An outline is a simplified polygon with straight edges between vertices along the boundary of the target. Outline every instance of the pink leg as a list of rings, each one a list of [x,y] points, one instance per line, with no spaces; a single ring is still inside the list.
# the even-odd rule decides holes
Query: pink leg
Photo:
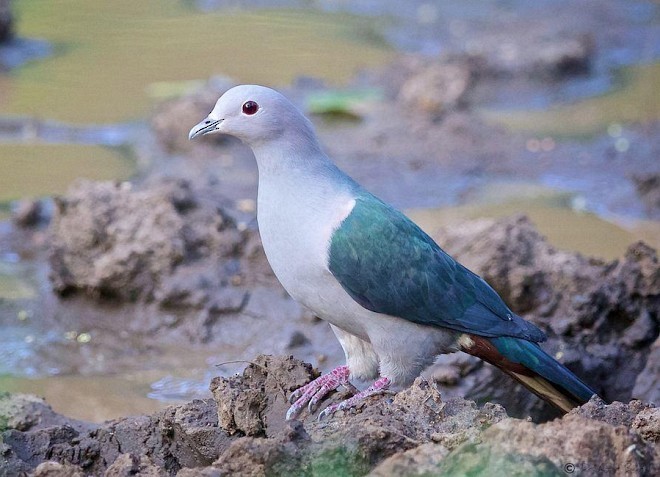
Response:
[[[368,397],[381,393],[387,390],[391,382],[387,377],[381,377],[370,387],[358,393],[352,397],[341,402],[331,405],[326,408],[319,414],[318,419],[321,420],[337,411],[351,408],[356,406]]]
[[[292,393],[289,400],[293,403],[286,415],[286,419],[289,420],[296,418],[307,404],[310,411],[312,413],[320,400],[330,392],[336,389],[341,385],[353,388],[348,380],[350,373],[348,366],[344,365],[338,367],[303,386]]]

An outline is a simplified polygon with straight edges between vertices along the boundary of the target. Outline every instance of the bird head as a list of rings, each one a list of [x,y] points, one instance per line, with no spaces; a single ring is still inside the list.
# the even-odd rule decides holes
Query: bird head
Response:
[[[190,130],[189,139],[206,134],[222,133],[234,136],[253,148],[258,145],[279,139],[285,135],[294,135],[298,133],[314,136],[311,124],[294,105],[278,92],[266,87],[255,85],[241,85],[230,89],[222,95],[209,115]]]

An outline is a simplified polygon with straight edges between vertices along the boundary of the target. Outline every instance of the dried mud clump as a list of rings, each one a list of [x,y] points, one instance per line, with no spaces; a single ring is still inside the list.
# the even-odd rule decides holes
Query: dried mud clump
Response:
[[[182,468],[210,465],[229,444],[228,436],[217,426],[216,408],[212,400],[191,402],[181,406],[171,407],[150,416],[139,416],[114,420],[100,425],[84,424],[55,414],[45,403],[41,404],[45,412],[57,416],[57,422],[39,423],[21,430],[10,427],[0,428],[0,476],[24,475],[30,472],[39,472],[43,475],[75,475],[76,471],[88,475],[134,475],[136,469],[146,475],[173,475]],[[13,414],[0,415],[0,421],[11,421]],[[16,395],[6,399],[26,401],[24,397]],[[19,401],[13,412],[22,414]]]
[[[210,388],[218,405],[218,416],[219,424],[230,436],[239,433],[247,436],[272,435],[282,427],[276,425],[288,408],[288,396],[296,389],[320,375],[310,366],[292,358],[277,360],[270,357],[261,355],[245,369],[242,375],[228,378],[218,377],[212,380]]]
[[[472,84],[474,75],[472,66],[467,60],[457,61],[439,61],[426,64],[422,59],[414,58],[406,58],[401,61],[403,71],[409,70],[408,77],[402,83],[397,97],[406,107],[415,112],[422,111],[431,115],[435,116],[463,105],[466,101],[466,97]]]
[[[641,414],[646,414],[652,409],[636,400],[627,405],[618,402],[608,406],[596,398],[583,406],[572,411],[561,419],[539,425],[526,421],[511,419],[504,420],[482,433],[482,443],[464,445],[442,462],[438,469],[441,475],[494,475],[562,475],[572,474],[590,476],[608,476],[657,475],[660,470],[660,451],[657,446],[634,430],[634,424]],[[655,427],[657,432],[658,423],[656,418]]]
[[[183,306],[194,306],[205,300],[204,291],[225,286],[241,274],[239,259],[251,232],[239,231],[234,221],[220,208],[200,200],[187,182],[173,179],[142,190],[125,183],[78,181],[65,196],[57,200],[57,208],[50,227],[51,237],[50,259],[52,288],[62,295],[75,291],[81,291],[93,296],[104,296],[126,301],[144,301],[175,302]],[[180,286],[181,276],[194,283],[195,289]]]
[[[228,379],[216,378],[211,386],[218,404],[219,424],[235,436],[240,436],[211,467],[221,475],[280,475],[286,473],[297,475],[316,475],[330,472],[334,475],[364,475],[385,459],[425,443],[435,446],[439,456],[465,442],[478,442],[481,431],[507,417],[501,406],[487,405],[480,409],[474,403],[460,399],[443,401],[437,388],[429,382],[419,379],[409,388],[394,396],[388,395],[370,399],[368,405],[357,411],[336,413],[332,418],[319,422],[315,415],[303,414],[303,425],[297,422],[285,423],[283,419],[289,404],[286,400],[294,389],[314,376],[309,366],[291,358],[275,358],[261,355],[245,371],[243,375]],[[185,475],[213,475],[210,469]],[[331,397],[330,403],[347,396],[342,392]]]
[[[527,76],[531,78],[548,79],[560,79],[576,75],[586,74],[590,72],[595,52],[595,42],[589,33],[564,32],[560,35],[552,34],[533,28],[526,31],[520,31],[514,38],[509,31],[499,30],[484,34],[472,45],[470,54],[479,57],[483,60],[483,73],[507,76]]]

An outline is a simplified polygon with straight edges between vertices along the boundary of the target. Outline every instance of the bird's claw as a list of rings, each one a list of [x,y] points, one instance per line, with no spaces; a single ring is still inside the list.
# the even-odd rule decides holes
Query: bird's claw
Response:
[[[325,384],[312,396],[308,403],[307,407],[309,412],[312,414],[317,407],[319,401],[324,397],[332,390],[337,388],[332,388],[332,385]]]
[[[340,402],[331,405],[322,410],[319,414],[318,419],[320,421],[333,414],[337,411],[352,408],[363,403],[365,399],[371,396],[385,392],[389,387],[391,380],[385,377],[381,377],[371,386],[363,391],[359,392],[350,398]]]
[[[318,378],[303,386],[292,393],[288,401],[292,404],[286,415],[286,419],[289,420],[296,418],[307,404],[310,414],[316,407],[319,401],[331,391],[336,389],[341,385],[347,385],[350,372],[347,366],[341,366],[334,369],[329,373]]]
[[[299,399],[302,396],[304,388],[308,385],[305,385],[295,390],[290,396],[288,400],[291,405]],[[308,383],[311,384],[311,383],[312,382]]]
[[[328,407],[322,410],[319,414],[317,418],[317,421],[320,422],[323,420],[327,417],[335,412],[335,410],[330,410],[331,407],[334,407],[332,406],[328,406]]]
[[[291,420],[297,417],[306,405],[311,414],[317,407],[319,402],[330,392],[336,389],[342,384],[354,392],[354,396],[338,403],[333,404],[327,407],[320,412],[318,418],[319,421],[333,414],[339,410],[343,410],[355,407],[363,402],[367,398],[373,395],[382,393],[386,391],[391,383],[390,379],[383,377],[379,379],[371,386],[363,391],[358,392],[357,390],[348,380],[350,372],[347,366],[340,366],[329,373],[318,378],[305,385],[293,392],[289,400],[292,404],[286,415],[286,420]]]

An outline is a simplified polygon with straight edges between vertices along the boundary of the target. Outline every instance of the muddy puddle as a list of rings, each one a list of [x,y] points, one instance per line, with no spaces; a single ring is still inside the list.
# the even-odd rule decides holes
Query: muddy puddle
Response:
[[[569,104],[559,100],[545,108],[525,109],[485,109],[481,112],[487,120],[503,125],[513,130],[554,137],[576,137],[593,136],[605,132],[617,138],[622,137],[617,146],[619,150],[627,150],[629,145],[621,135],[621,124],[657,121],[660,117],[660,62],[630,66],[615,70],[613,83],[607,91],[594,97],[574,101]]]
[[[342,13],[326,14],[311,11],[277,10],[203,12],[179,0],[133,2],[123,0],[96,4],[75,0],[64,8],[51,2],[14,2],[18,38],[34,38],[49,42],[53,54],[29,62],[0,77],[0,119],[10,119],[16,123],[25,122],[29,133],[0,134],[6,140],[23,144],[0,144],[0,203],[5,203],[21,196],[31,197],[62,193],[75,177],[124,180],[136,172],[135,165],[123,157],[125,152],[92,146],[103,145],[115,124],[121,135],[127,121],[142,121],[156,102],[185,91],[214,75],[229,76],[238,81],[285,85],[298,76],[311,76],[339,86],[344,83],[359,69],[384,64],[394,53],[379,37],[377,20]],[[108,131],[93,131],[85,137],[69,133],[71,144],[63,146],[52,142],[66,142],[67,127],[106,124]],[[42,120],[55,121],[59,126],[59,137],[52,140],[41,127],[30,128],[30,123]],[[87,147],[75,145],[82,141],[92,144]],[[304,52],[297,45],[305,45]]]
[[[0,144],[0,167],[3,172],[0,176],[0,203],[4,203],[22,198],[31,198],[64,193],[73,180],[82,177],[97,180],[124,180],[132,176],[136,163],[119,150],[87,145],[67,144],[50,145],[46,144]]]
[[[358,68],[381,65],[391,57],[392,52],[383,41],[379,41],[375,20],[343,14],[322,14],[311,11],[271,10],[248,11],[240,10],[201,12],[188,3],[176,0],[119,1],[96,3],[74,0],[65,7],[49,1],[15,2],[18,35],[33,38],[43,38],[53,43],[55,51],[51,57],[25,65],[14,72],[1,98],[0,109],[4,115],[24,115],[76,123],[109,123],[143,118],[153,103],[148,93],[153,84],[205,79],[214,75],[226,75],[238,81],[285,85],[298,76],[313,76],[338,85],[347,81]]]

